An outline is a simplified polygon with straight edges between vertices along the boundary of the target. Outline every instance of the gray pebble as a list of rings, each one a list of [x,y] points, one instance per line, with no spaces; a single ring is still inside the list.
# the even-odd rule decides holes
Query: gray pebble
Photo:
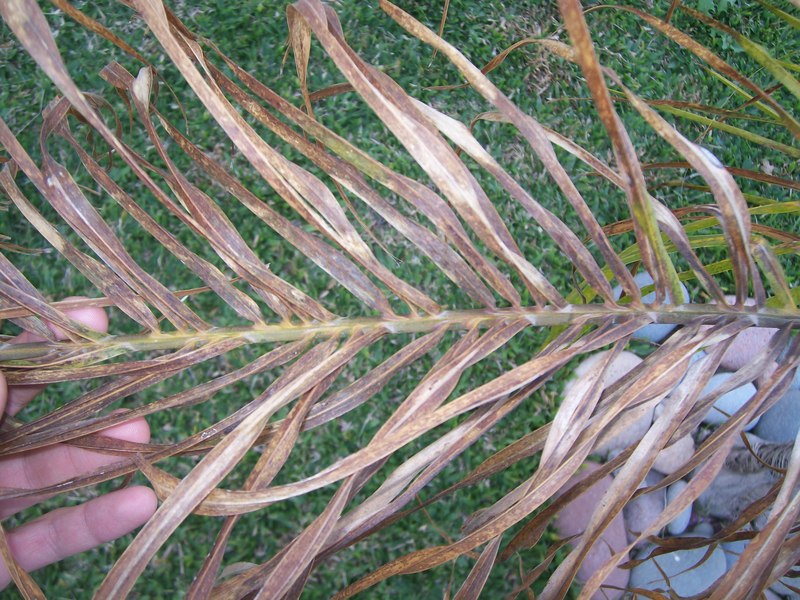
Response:
[[[794,440],[800,427],[800,389],[789,389],[777,403],[761,416],[760,420],[754,431],[759,437],[772,442],[789,442]]]
[[[663,488],[638,496],[630,501],[624,508],[623,512],[628,541],[632,542],[655,521],[663,511],[666,505],[666,490]],[[657,484],[662,478],[658,473],[651,471],[639,487],[650,487]]]
[[[667,525],[667,531],[672,535],[678,536],[685,532],[691,519],[692,511],[692,507],[690,503],[677,517]],[[667,488],[667,504],[669,505],[688,485],[687,481],[678,480]]]
[[[747,383],[726,393],[719,397],[703,419],[704,423],[715,425],[724,423],[728,418],[728,416],[733,414],[746,404],[756,393],[756,387],[751,383]],[[731,377],[732,373],[718,373],[713,375],[701,394],[701,398],[719,387]],[[756,426],[759,421],[758,416],[745,426],[744,430],[748,431]]]
[[[718,547],[712,551],[708,559],[704,560],[708,548],[679,550],[647,560],[632,569],[629,585],[633,588],[640,588],[654,591],[659,590],[666,592],[671,588],[678,596],[687,597],[699,594],[711,587],[726,571],[725,553]],[[669,585],[664,578],[662,572],[669,578]],[[655,547],[650,546],[645,556]]]
[[[677,327],[676,325],[666,324],[650,324],[636,331],[633,335],[634,338],[648,341],[658,343],[667,338]],[[653,279],[649,273],[643,271],[634,276],[634,281],[640,289],[653,284]],[[645,304],[653,303],[656,299],[656,293],[653,291],[642,296],[642,302]],[[677,303],[688,303],[690,299],[687,288],[681,284],[681,290],[684,298],[679,299]],[[614,298],[619,299],[622,294],[622,288],[618,286],[613,289]],[[670,296],[669,301],[673,302]]]

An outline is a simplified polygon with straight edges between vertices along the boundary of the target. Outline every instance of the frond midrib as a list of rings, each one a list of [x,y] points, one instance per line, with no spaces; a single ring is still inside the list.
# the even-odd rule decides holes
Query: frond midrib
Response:
[[[569,305],[562,309],[530,307],[444,311],[436,315],[408,316],[394,319],[378,318],[340,318],[326,322],[316,322],[300,324],[284,323],[235,327],[222,327],[201,331],[180,331],[145,334],[108,336],[97,341],[52,343],[48,342],[0,345],[0,362],[28,360],[50,354],[61,345],[73,355],[90,351],[108,356],[147,351],[167,350],[237,339],[246,344],[286,342],[315,337],[333,337],[382,329],[388,334],[426,333],[438,328],[462,330],[477,326],[484,328],[500,322],[524,320],[536,327],[556,327],[581,321],[592,324],[633,319],[640,319],[659,324],[686,324],[697,319],[702,319],[719,324],[743,320],[760,327],[800,326],[800,311],[794,310],[767,308],[756,310],[752,307],[737,308],[706,304],[646,306],[642,309],[596,304],[584,305]]]

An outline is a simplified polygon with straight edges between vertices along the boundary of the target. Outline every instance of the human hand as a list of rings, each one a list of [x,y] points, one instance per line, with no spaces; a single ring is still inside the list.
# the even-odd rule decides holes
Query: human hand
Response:
[[[8,540],[12,553],[22,568],[31,571],[125,535],[148,520],[156,510],[157,500],[153,490],[143,486],[134,486],[111,492],[77,506],[58,509],[8,532]],[[117,457],[65,445],[60,445],[0,458],[0,487],[31,489],[48,486],[117,461]],[[5,379],[0,371],[0,415],[14,415],[32,400],[44,386],[7,386]],[[150,440],[150,429],[144,418],[137,418],[104,430],[101,435],[129,441],[145,443]],[[83,308],[65,312],[69,316],[95,330],[107,331],[108,321],[105,312],[99,308]],[[44,500],[45,496],[0,501],[0,520]],[[12,581],[8,569],[0,559],[0,591]],[[12,343],[34,342],[42,339],[24,331]],[[60,339],[64,338],[63,331],[50,327]]]

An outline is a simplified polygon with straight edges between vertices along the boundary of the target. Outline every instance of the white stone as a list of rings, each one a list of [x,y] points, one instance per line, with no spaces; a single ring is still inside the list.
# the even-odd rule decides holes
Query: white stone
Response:
[[[653,469],[666,475],[672,474],[689,461],[694,454],[695,446],[692,436],[687,434],[666,448],[662,449],[657,456],[653,464]]]
[[[736,336],[726,351],[720,363],[720,368],[725,370],[736,371],[755,360],[766,348],[773,336],[777,333],[778,329],[773,328],[755,327],[750,327],[736,335]]]
[[[616,358],[607,368],[601,380],[601,386],[605,389],[617,381],[641,363],[642,359],[632,352],[622,350]],[[612,350],[608,350],[593,354],[587,357],[576,367],[572,381],[582,378],[604,359]],[[569,383],[564,393],[569,388]]]
[[[593,452],[604,455],[623,449],[641,438],[648,430],[652,422],[653,408],[636,407],[633,412],[640,413],[634,424],[614,436],[602,435]],[[641,363],[642,359],[631,352],[622,351],[608,366],[600,381],[601,389],[606,389],[623,377]],[[572,394],[579,381],[584,377],[603,360],[607,357],[610,350],[593,354],[582,361],[575,370],[573,378],[566,384],[563,396],[568,397]],[[612,421],[608,428],[613,428],[616,421]]]

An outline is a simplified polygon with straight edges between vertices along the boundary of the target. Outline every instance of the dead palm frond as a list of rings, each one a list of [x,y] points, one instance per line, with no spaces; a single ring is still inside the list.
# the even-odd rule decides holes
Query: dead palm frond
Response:
[[[584,585],[588,598],[637,543],[655,534],[713,482],[744,426],[780,399],[800,362],[798,291],[784,274],[782,258],[798,250],[795,236],[754,223],[753,214],[797,213],[796,202],[748,202],[729,169],[704,147],[684,137],[658,111],[695,115],[704,107],[645,101],[599,62],[578,0],[558,2],[572,44],[536,39],[547,52],[579,66],[614,154],[612,165],[523,112],[456,48],[387,0],[380,6],[398,25],[445,57],[492,109],[480,118],[513,124],[558,190],[558,197],[537,199],[480,144],[469,127],[413,97],[349,48],[334,10],[318,0],[300,0],[288,8],[290,35],[305,111],[294,106],[227,57],[217,45],[191,31],[158,0],[131,3],[173,65],[248,168],[246,178],[220,160],[164,110],[167,80],[136,49],[62,0],[53,3],[143,65],[135,75],[114,61],[101,74],[130,110],[131,135],[106,120],[110,103],[78,88],[63,64],[43,12],[33,0],[5,0],[0,10],[11,31],[61,92],[42,113],[38,162],[1,121],[0,140],[7,156],[0,179],[15,219],[22,215],[96,290],[98,298],[59,303],[31,284],[13,262],[0,254],[0,316],[47,341],[0,345],[0,365],[9,383],[29,385],[97,379],[99,383],[29,422],[7,418],[0,434],[3,457],[64,443],[115,453],[117,463],[42,490],[0,490],[2,499],[73,490],[139,471],[149,479],[163,503],[110,570],[95,596],[118,599],[128,594],[161,547],[190,514],[224,516],[223,526],[189,593],[194,598],[296,598],[318,564],[419,508],[415,499],[423,489],[576,358],[605,348],[612,352],[594,364],[548,424],[511,443],[429,500],[441,502],[533,455],[539,463],[532,476],[469,519],[460,538],[403,555],[338,591],[345,598],[393,576],[424,571],[468,555],[476,561],[457,598],[478,597],[493,567],[516,551],[536,544],[559,506],[588,487],[593,478],[553,500],[601,441],[630,427],[640,411],[670,399],[644,436],[599,470],[596,479],[617,468],[614,483],[544,588],[545,598],[563,597],[588,550],[633,496],[663,448],[694,430],[720,393],[761,377],[757,393],[698,447],[672,481],[694,472],[690,485],[628,548],[621,549]],[[306,81],[311,44],[318,43],[361,99],[396,138],[424,175],[418,178],[397,172],[315,118]],[[796,537],[790,536],[800,505],[795,491],[800,461],[784,455],[772,510],[742,559],[713,587],[713,598],[753,596],[789,568],[797,557]],[[297,481],[275,480],[305,436],[360,407],[416,364],[418,381],[365,444]],[[239,516],[324,490],[331,496],[326,508],[270,559],[218,582],[225,547]],[[134,444],[96,435],[113,424],[163,411],[185,411],[246,380],[258,382],[252,398],[213,424],[179,440]],[[630,105],[698,177],[691,181],[708,196],[703,204],[672,211],[647,180],[636,147],[616,110],[621,102]],[[740,109],[702,117],[717,128],[752,104],[791,140],[765,146],[796,157],[800,126],[780,101],[667,22],[627,8],[696,55],[747,97]],[[150,273],[140,266],[98,204],[111,201],[195,278],[198,290],[174,291],[171,272]],[[446,301],[440,289],[401,278],[347,206],[355,198],[418,257],[420,268],[456,291],[461,304]],[[486,182],[512,199],[576,274],[574,288],[566,289],[523,243],[519,229],[497,207]],[[560,160],[561,148],[619,190],[630,220],[603,224]],[[735,337],[752,326],[779,329],[766,348],[712,394],[702,392]],[[625,377],[605,388],[599,382],[636,331],[651,323],[681,326]],[[303,260],[293,274],[274,269],[229,215],[241,207]],[[109,410],[121,401],[206,362],[231,366],[177,394],[151,397],[123,415]],[[546,328],[527,358],[474,385],[465,375],[519,338]],[[92,330],[64,314],[69,305],[115,306],[128,320],[127,333],[107,335]],[[797,81],[784,65],[757,54],[782,87],[794,95]],[[260,455],[240,486],[225,479],[258,448]],[[168,458],[188,455],[199,458],[182,478],[170,473]],[[653,301],[634,279],[637,268],[652,276]],[[47,212],[26,196],[23,178],[46,200]],[[33,598],[37,586],[19,570],[16,581]],[[682,281],[695,287],[694,302],[683,303]],[[248,359],[236,367],[225,358],[246,349]],[[45,322],[61,327],[68,339],[57,342]],[[157,206],[175,228],[167,227],[145,206]],[[86,180],[100,193],[98,201],[86,194]],[[624,249],[611,238],[631,235]],[[564,206],[577,217],[568,226]],[[280,203],[264,201],[264,188]]]

